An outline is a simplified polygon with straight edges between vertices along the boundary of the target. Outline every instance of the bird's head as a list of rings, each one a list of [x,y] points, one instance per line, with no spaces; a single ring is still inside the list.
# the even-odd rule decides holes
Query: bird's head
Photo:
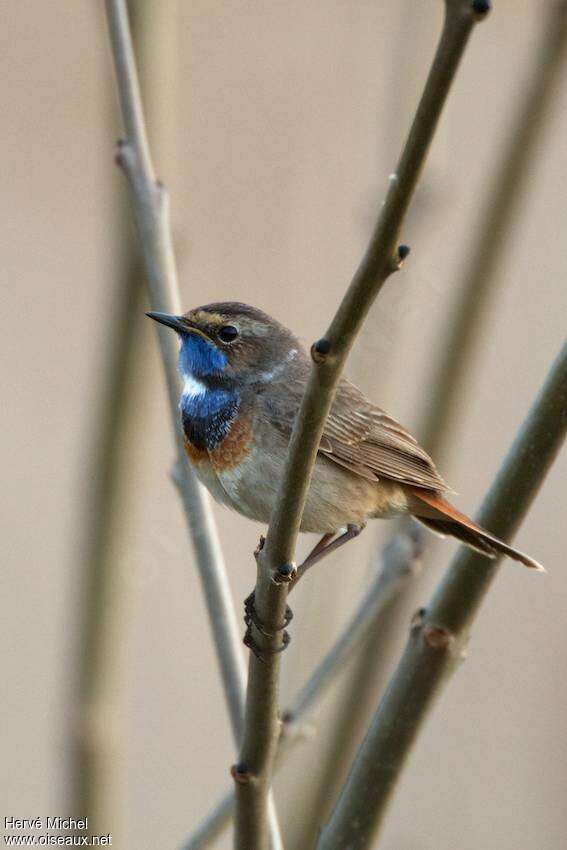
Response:
[[[302,350],[300,344],[293,334],[277,321],[258,309],[238,302],[220,302],[199,307],[180,316],[151,312],[147,316],[175,330],[180,338],[179,368],[184,379],[192,379],[206,383],[229,383],[248,385],[269,381],[285,370]]]

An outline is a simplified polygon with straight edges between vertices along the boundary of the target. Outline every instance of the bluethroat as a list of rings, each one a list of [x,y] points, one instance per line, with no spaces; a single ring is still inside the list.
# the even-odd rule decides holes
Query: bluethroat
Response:
[[[311,366],[308,355],[292,332],[259,309],[240,303],[226,302],[208,304],[178,316],[153,312],[146,315],[176,331],[180,341],[179,367],[183,383],[180,405],[187,456],[198,476],[215,499],[251,519],[267,524],[274,506],[293,423],[303,395]],[[409,513],[433,532],[453,538],[488,557],[501,553],[532,568],[542,569],[536,561],[493,536],[447,502],[442,494],[450,489],[428,455],[406,429],[368,399],[354,384],[342,377],[324,430],[300,528],[324,536],[302,566],[308,567],[357,534],[370,518],[387,518]]]

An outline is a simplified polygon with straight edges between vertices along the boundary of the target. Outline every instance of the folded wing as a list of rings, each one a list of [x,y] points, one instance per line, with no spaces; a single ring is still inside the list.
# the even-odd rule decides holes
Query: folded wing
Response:
[[[382,410],[370,402],[359,389],[344,378],[339,385],[336,397],[327,420],[320,446],[320,452],[325,456],[367,478],[389,478],[408,485],[445,492],[450,489],[441,477],[429,455],[422,449],[410,433]]]
[[[378,407],[371,403],[355,385],[343,378],[339,384],[333,404],[325,426],[319,449],[320,453],[334,462],[369,480],[388,478],[409,485],[437,491],[446,491],[450,490],[437,471],[432,460],[407,430]],[[309,369],[309,362],[299,362],[293,378],[272,383],[268,392],[261,392],[256,398],[263,416],[275,427],[288,437],[304,391]]]

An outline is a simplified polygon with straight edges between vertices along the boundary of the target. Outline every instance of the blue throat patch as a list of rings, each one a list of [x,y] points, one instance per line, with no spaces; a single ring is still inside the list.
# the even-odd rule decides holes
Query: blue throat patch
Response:
[[[194,391],[184,392],[181,397],[180,404],[184,433],[190,443],[198,449],[212,451],[226,436],[237,413],[241,397],[235,388],[208,386],[208,380],[222,377],[228,360],[224,353],[198,335],[192,334],[184,334],[181,339],[181,346],[179,356],[179,370],[183,378],[191,378],[195,383]]]
[[[182,375],[191,375],[196,378],[221,377],[227,364],[227,356],[213,344],[208,342],[197,334],[187,333],[181,336],[181,346],[179,354],[179,369]]]

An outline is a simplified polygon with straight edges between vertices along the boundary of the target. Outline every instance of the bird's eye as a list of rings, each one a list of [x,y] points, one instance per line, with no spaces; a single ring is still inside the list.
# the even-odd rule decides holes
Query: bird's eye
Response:
[[[236,327],[232,325],[226,325],[219,328],[218,335],[221,340],[226,343],[230,343],[238,337],[238,331]]]

